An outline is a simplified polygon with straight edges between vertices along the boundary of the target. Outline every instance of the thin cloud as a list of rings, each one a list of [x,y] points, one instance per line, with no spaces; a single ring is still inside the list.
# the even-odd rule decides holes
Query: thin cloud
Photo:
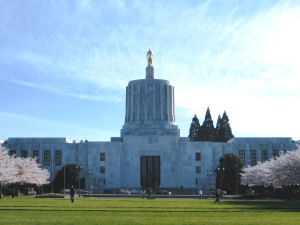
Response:
[[[107,130],[104,131],[100,129],[95,129],[87,127],[84,127],[72,124],[49,120],[47,119],[30,116],[20,114],[5,112],[0,112],[1,118],[6,118],[15,123],[18,124],[19,128],[21,131],[30,124],[30,133],[37,137],[50,137],[48,136],[57,137],[71,137],[68,135],[72,135],[71,139],[79,140],[83,140],[87,137],[89,137],[89,140],[99,140],[99,138],[103,140],[110,140],[110,137],[118,135],[118,132],[114,132]],[[7,133],[9,133],[10,137],[20,136],[19,131],[13,130],[6,130],[6,133],[4,134],[2,129],[0,136],[7,136]],[[42,130],[40,127],[41,123],[43,126]],[[6,123],[3,120],[2,123]]]
[[[154,51],[155,78],[169,79],[174,85],[176,92],[176,107],[192,117],[194,113],[203,114],[207,106],[210,106],[216,120],[218,114],[227,109],[233,128],[241,133],[264,134],[299,137],[296,127],[300,126],[300,122],[297,118],[300,112],[295,103],[300,99],[299,83],[300,33],[298,27],[300,23],[300,5],[292,1],[267,1],[261,2],[235,1],[217,2],[211,1],[170,3],[166,1],[132,1],[126,4],[122,1],[87,1],[59,2],[44,1],[25,4],[18,2],[5,3],[0,9],[0,78],[56,93],[86,99],[96,99],[100,101],[123,101],[125,88],[127,81],[144,78],[146,62],[145,53],[150,46]],[[177,118],[178,124],[186,122],[185,118]],[[257,130],[255,123],[264,124]],[[285,121],[275,126],[281,118]],[[91,89],[100,91],[96,95]]]

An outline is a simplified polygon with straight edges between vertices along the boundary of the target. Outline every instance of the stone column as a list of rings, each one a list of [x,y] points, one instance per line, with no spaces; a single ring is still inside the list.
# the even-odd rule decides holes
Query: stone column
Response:
[[[160,102],[161,114],[160,112],[161,116],[161,118],[160,118],[162,122],[164,118],[163,117],[163,105],[164,107],[163,102],[164,102],[163,95],[164,97],[163,93],[163,89],[164,85],[160,85]]]
[[[126,88],[126,112],[125,121],[128,121],[129,119],[129,98],[128,85]]]
[[[141,91],[140,84],[137,84],[137,97],[136,101],[137,107],[137,113],[136,111],[137,115],[137,120],[139,121],[141,118],[140,114],[141,112]]]
[[[174,91],[174,87],[172,87],[172,95],[173,105],[172,103],[173,109],[172,108],[173,117],[173,122],[175,122],[175,104]]]
[[[165,120],[169,121],[170,119],[170,90],[169,86],[166,85],[166,101],[167,99],[166,109],[167,119]]]
[[[133,102],[134,104],[133,99],[133,86],[132,84],[129,88],[130,98],[130,121],[133,121]]]
[[[152,88],[152,94],[153,100],[152,115],[152,120],[156,120],[156,104],[155,100],[156,96],[155,87],[156,86],[155,83],[153,83]]]
[[[145,108],[144,106],[145,114],[145,120],[148,120],[148,103],[147,105],[148,101],[147,102],[148,98],[148,95],[147,97],[148,93],[148,83],[145,83],[145,97],[144,104]]]

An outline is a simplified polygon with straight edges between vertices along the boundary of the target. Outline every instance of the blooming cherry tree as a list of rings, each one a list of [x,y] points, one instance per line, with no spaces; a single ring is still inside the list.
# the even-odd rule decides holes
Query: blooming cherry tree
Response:
[[[11,163],[13,159],[12,157],[8,155],[8,150],[0,146],[0,182],[1,184],[8,183],[12,182],[14,174],[15,174],[15,168],[14,168],[12,163]]]
[[[14,162],[14,166],[16,170],[16,173],[14,177],[14,182],[12,183],[18,183],[22,184],[27,183],[40,185],[49,183],[48,179],[49,179],[50,175],[48,171],[48,170],[43,169],[39,168],[39,166],[37,163],[35,158],[29,158],[31,157],[27,158],[15,158]]]
[[[13,156],[9,156],[8,150],[1,146],[0,147],[0,198],[2,195],[1,191],[2,184],[13,183],[18,183],[22,184],[26,183],[35,184],[39,186],[43,184],[48,184],[49,182],[50,173],[45,169],[40,168],[38,163],[37,163],[35,158],[21,158]]]
[[[241,180],[242,184],[247,184],[251,186],[257,185],[272,186],[295,185],[300,183],[300,149],[298,145],[298,150],[289,152],[286,153],[277,158],[273,158],[270,160],[263,163],[260,163],[252,167],[248,166],[247,168],[243,169],[242,179]]]

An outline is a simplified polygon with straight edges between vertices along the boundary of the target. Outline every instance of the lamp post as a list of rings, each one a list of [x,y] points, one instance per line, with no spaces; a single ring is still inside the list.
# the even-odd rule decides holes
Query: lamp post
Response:
[[[223,173],[225,169],[225,168],[222,167],[222,168],[219,167],[217,168],[218,174],[221,174],[220,181],[221,190],[223,190]]]
[[[89,184],[90,190],[90,197],[92,197],[92,186],[93,188],[92,183],[92,177],[94,173],[94,169],[90,170],[89,168],[88,170],[88,174],[90,178],[90,186]]]
[[[83,169],[84,165],[83,167],[83,164],[78,165],[77,163],[76,168],[78,173],[79,185],[79,198],[80,196],[80,191],[81,193],[80,184],[80,170]]]
[[[64,171],[63,169],[64,174],[63,187],[63,191],[65,195],[65,163],[64,165]]]
[[[53,185],[54,179],[53,174],[54,176],[53,172],[54,174],[53,170],[53,166],[54,168],[53,163],[53,157],[51,157],[51,181],[52,179],[51,186],[51,192],[53,195]]]
[[[236,194],[238,194],[239,190],[238,192],[239,184],[239,162],[237,162],[236,165]]]

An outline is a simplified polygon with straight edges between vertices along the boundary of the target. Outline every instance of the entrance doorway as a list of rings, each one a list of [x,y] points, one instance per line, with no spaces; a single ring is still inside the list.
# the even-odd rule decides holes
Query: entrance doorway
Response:
[[[160,183],[160,156],[141,156],[140,161],[140,177],[141,185],[143,188],[147,188],[152,187],[150,188],[155,188],[159,187]]]

